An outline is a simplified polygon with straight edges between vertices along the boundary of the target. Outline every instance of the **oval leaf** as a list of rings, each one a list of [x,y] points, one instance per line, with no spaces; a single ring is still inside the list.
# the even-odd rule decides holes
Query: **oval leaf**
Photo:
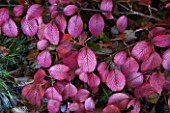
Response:
[[[120,109],[117,107],[113,105],[107,105],[102,111],[102,113],[121,113]]]
[[[114,57],[114,63],[116,66],[120,66],[126,62],[127,57],[127,53],[125,51],[121,51],[117,53]]]
[[[97,86],[100,84],[100,79],[96,74],[92,73],[91,73],[89,74],[88,75],[88,84],[90,87]]]
[[[59,102],[56,100],[49,99],[47,104],[47,108],[49,112],[54,113],[58,112],[60,107],[60,102]]]
[[[0,26],[9,19],[9,12],[7,8],[0,8]]]
[[[39,40],[37,43],[37,48],[38,50],[42,50],[46,48],[49,44],[48,41],[43,39],[44,40]]]
[[[16,5],[13,10],[14,16],[18,17],[21,16],[24,10],[24,6],[22,5]]]
[[[106,11],[111,12],[113,7],[113,3],[112,0],[102,0],[101,4],[100,5],[100,9]]]
[[[122,33],[127,29],[128,21],[127,16],[121,16],[121,18],[120,16],[116,22],[116,26],[118,30]]]
[[[96,37],[97,37],[103,32],[104,26],[104,21],[103,17],[99,14],[94,14],[90,19],[88,24],[89,28],[89,31]]]
[[[170,46],[170,35],[168,34],[164,34],[166,35],[160,35],[156,36],[152,39],[152,43],[153,42],[155,46],[162,47],[166,47]]]
[[[162,64],[165,70],[169,71],[170,73],[170,49],[166,50],[163,54],[162,58],[163,60],[162,59]]]
[[[72,15],[78,11],[78,7],[75,5],[68,5],[64,8],[63,13],[63,14],[67,16],[71,16]]]
[[[94,101],[92,97],[88,97],[90,98],[86,99],[85,103],[84,103],[86,111],[90,112],[94,111],[95,107],[95,105]]]
[[[68,97],[72,97],[76,95],[77,93],[77,89],[73,84],[69,83],[65,86],[63,93],[62,91],[62,93],[63,99],[67,99]]]
[[[55,18],[55,22],[60,32],[65,33],[65,31],[67,24],[65,17],[61,14],[58,14]]]

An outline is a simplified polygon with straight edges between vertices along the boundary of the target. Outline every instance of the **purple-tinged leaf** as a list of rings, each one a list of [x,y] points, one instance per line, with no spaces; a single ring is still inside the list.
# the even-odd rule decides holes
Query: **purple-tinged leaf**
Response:
[[[76,95],[78,91],[77,90],[77,89],[73,84],[69,83],[65,86],[63,93],[62,91],[62,95],[63,99],[67,99],[68,97],[72,97]]]
[[[89,79],[88,77],[88,73],[86,72],[82,72],[81,74],[80,72],[79,78],[80,80],[86,83],[88,83]]]
[[[42,23],[40,25],[39,23],[37,35],[40,40],[45,39],[44,32],[45,27],[46,29],[46,24]]]
[[[68,23],[68,31],[70,35],[74,38],[78,37],[81,33],[83,30],[83,23],[82,19],[80,15],[75,15],[71,17]]]
[[[160,72],[154,72],[150,78],[150,85],[154,88],[157,93],[161,95],[161,93],[165,84],[165,78],[163,74],[159,71]]]
[[[170,97],[168,97],[168,106],[170,109]]]
[[[145,72],[148,71],[152,71],[158,67],[158,65],[159,67],[162,62],[162,58],[160,56],[157,52],[153,52],[148,59],[144,61],[141,65],[141,71]]]
[[[107,105],[102,111],[102,113],[121,113],[120,109],[117,107],[113,105]]]
[[[105,19],[113,19],[114,18],[112,14],[112,12],[106,12],[108,13],[103,12],[102,14],[107,18]]]
[[[62,97],[57,91],[54,87],[49,87],[45,92],[44,97],[48,99],[56,100],[60,102],[62,101]]]
[[[57,11],[52,11],[51,14],[51,18],[53,19],[60,13]]]
[[[9,19],[9,12],[7,8],[0,8],[0,26]]]
[[[79,52],[78,57],[78,64],[82,71],[85,72],[93,72],[95,69],[97,64],[97,60],[95,55],[93,51],[89,48],[87,47],[83,47],[85,48],[81,48],[83,49]]]
[[[38,50],[42,50],[46,48],[49,44],[49,42],[47,40],[43,39],[44,40],[39,40],[37,43],[37,48]]]
[[[39,17],[43,12],[43,7],[39,4],[32,4],[34,5],[30,6],[27,12],[26,17],[27,20],[35,19]]]
[[[163,35],[159,35],[155,36],[152,40],[152,42],[155,46],[162,47],[166,47],[170,46],[170,34],[167,34]]]
[[[21,22],[21,26],[22,30],[24,33],[25,34],[29,36],[29,37],[33,37],[38,31],[38,25],[36,20],[35,19],[29,20],[28,20],[24,17]]]
[[[130,74],[133,73],[137,72],[139,68],[139,64],[137,62],[133,57],[129,57],[126,61],[121,67],[122,71],[125,76]]]
[[[51,4],[56,4],[59,0],[49,0],[47,1]]]
[[[90,87],[99,86],[100,82],[100,78],[95,74],[93,73],[89,73],[88,76],[88,84]]]
[[[40,53],[39,54],[37,58],[38,62],[39,65],[45,68],[47,68],[51,65],[52,61],[50,52],[47,50],[45,50]]]
[[[102,62],[98,65],[97,69],[98,71],[102,82],[105,82],[107,77],[109,73],[109,71],[108,71],[106,62]]]
[[[14,16],[18,17],[21,16],[24,10],[24,6],[22,5],[16,5],[13,10]]]
[[[82,32],[79,37],[79,44],[84,45],[85,41],[86,43],[87,37],[87,36],[85,32]]]
[[[80,104],[78,103],[71,103],[69,104],[68,105],[68,110],[71,111],[75,111],[79,110],[80,106]]]
[[[63,14],[67,16],[71,16],[72,15],[78,11],[78,7],[75,5],[68,5],[64,8],[63,13]]]
[[[133,48],[131,54],[137,61],[144,61],[148,59],[152,52],[153,51],[151,43],[149,43],[145,41],[141,41],[137,43]]]
[[[63,14],[58,14],[55,18],[55,22],[60,32],[65,33],[65,31],[67,24],[65,17],[64,18]]]
[[[73,98],[74,101],[82,103],[83,102],[87,99],[90,94],[90,92],[88,90],[84,89],[79,89],[77,93]]]
[[[169,71],[170,73],[170,49],[166,50],[163,54],[162,59],[162,64],[165,70]]]
[[[16,37],[18,34],[18,29],[16,24],[12,19],[8,19],[2,26],[2,30],[7,36],[12,37]]]
[[[51,67],[50,68],[48,71],[51,77],[57,79],[57,80],[61,80],[66,79],[69,75],[70,68],[69,67],[62,64],[57,64]]]
[[[60,102],[56,100],[50,99],[49,99],[47,104],[47,108],[50,113],[57,113],[59,110],[60,106]]]
[[[78,110],[73,113],[85,113],[86,109],[85,111],[85,107],[84,104],[80,103],[79,105],[80,105]]]
[[[157,27],[153,28],[150,32],[149,30],[148,37],[150,39],[158,35],[162,35],[166,33],[167,30],[163,27]]]
[[[94,101],[92,97],[88,97],[90,98],[86,99],[84,104],[85,106],[86,111],[90,112],[94,111],[95,107],[95,105]]]
[[[121,71],[114,69],[116,70],[112,70],[108,75],[106,79],[106,83],[105,81],[106,84],[109,88],[110,89],[113,91],[120,91],[124,88],[126,81],[125,76],[121,73],[123,72],[119,72]]]
[[[170,81],[169,80],[165,80],[164,89],[169,90],[170,90]]]
[[[34,83],[37,84],[42,84],[44,79],[47,74],[46,73],[43,69],[39,69],[34,75]]]
[[[99,89],[99,86],[92,86],[93,87],[90,87],[91,92],[92,90],[92,94],[94,94],[98,93]]]
[[[67,83],[68,82],[62,81],[58,81],[53,85],[55,89],[56,89],[59,94],[61,94],[64,90],[65,86]]]
[[[46,38],[51,44],[58,45],[59,41],[59,32],[57,27],[55,23],[53,22],[48,23],[45,27],[44,32],[45,39]]]
[[[112,12],[113,4],[112,0],[102,0],[101,4],[100,5],[100,10],[109,11],[107,12]]]
[[[88,24],[89,30],[92,34],[93,35],[96,37],[97,37],[102,33],[104,28],[104,23],[105,25],[103,17],[99,14],[94,14],[90,19]]]
[[[122,33],[127,29],[128,21],[128,20],[127,16],[121,16],[121,18],[120,16],[116,22],[116,26],[118,30]]]
[[[53,11],[57,11],[58,8],[57,5],[51,5],[49,8],[49,12],[52,13]]]
[[[111,95],[108,100],[108,104],[111,105],[111,104],[116,106],[121,110],[125,109],[129,101],[129,96],[123,93],[116,93],[112,95]]]
[[[128,103],[127,108],[128,109],[132,106],[133,106],[133,110],[132,110],[128,113],[140,113],[140,103],[137,99],[133,99]]]
[[[127,53],[125,51],[121,51],[117,53],[114,57],[114,63],[116,66],[120,66],[126,62],[127,57]]]

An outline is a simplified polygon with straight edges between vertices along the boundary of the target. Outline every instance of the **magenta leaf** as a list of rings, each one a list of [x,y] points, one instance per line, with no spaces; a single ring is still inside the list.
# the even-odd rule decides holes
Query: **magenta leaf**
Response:
[[[129,57],[126,61],[121,67],[122,71],[125,76],[130,74],[133,73],[137,72],[139,68],[139,64],[137,62],[133,57]]]
[[[67,99],[68,97],[72,97],[76,95],[78,91],[77,92],[77,88],[71,83],[68,83],[65,87],[63,93],[62,91],[62,95],[63,99]]]
[[[106,83],[105,81],[106,84],[109,88],[110,89],[113,91],[120,91],[124,88],[126,81],[125,76],[121,73],[123,72],[119,72],[121,71],[114,69],[116,70],[112,70],[108,75],[106,79]]]
[[[57,91],[54,87],[49,87],[45,92],[44,97],[48,99],[56,100],[60,102],[62,101],[62,97]]]
[[[0,8],[0,26],[9,19],[9,12],[7,8]]]
[[[49,10],[50,13],[54,12],[52,11],[57,11],[58,8],[57,5],[51,5],[48,10]]]
[[[77,101],[75,102],[80,102],[81,103],[85,101],[88,97],[90,94],[90,92],[88,90],[84,89],[79,89],[77,93],[73,98],[73,100]]]
[[[26,15],[26,19],[29,20],[37,18],[43,13],[43,7],[39,4],[32,4],[34,5],[30,6],[28,10]]]
[[[18,34],[18,29],[16,24],[12,19],[8,19],[2,26],[2,30],[7,36],[12,37],[16,37]]]
[[[87,72],[82,72],[81,74],[80,72],[79,78],[80,80],[86,83],[88,83],[89,79],[88,74]]]
[[[148,59],[152,52],[153,51],[152,46],[151,44],[145,41],[141,41],[137,43],[133,48],[131,54],[137,61],[144,61]]]
[[[43,81],[46,75],[47,75],[45,71],[43,69],[39,69],[34,75],[34,82],[35,84],[39,84],[43,83]]]
[[[111,12],[113,7],[113,3],[112,0],[102,0],[101,4],[100,5],[100,9],[106,11]]]
[[[56,89],[59,94],[60,94],[64,91],[65,85],[68,83],[63,81],[59,81],[57,82],[53,85],[55,89]]]
[[[170,73],[170,49],[166,50],[163,54],[162,58],[163,60],[162,59],[162,64],[165,70],[169,71]]]
[[[16,5],[13,10],[14,16],[18,17],[21,16],[24,10],[24,6],[22,5]]]
[[[52,61],[50,52],[47,50],[45,50],[40,53],[39,54],[37,60],[38,60],[38,64],[41,66],[45,68],[47,68],[51,65]]]
[[[85,106],[86,111],[90,112],[94,111],[95,107],[95,105],[94,101],[92,97],[88,97],[90,98],[86,99],[84,104]]]
[[[120,16],[116,22],[116,26],[118,30],[122,33],[125,32],[126,28],[127,30],[128,21],[127,16],[121,16],[121,18]]]
[[[37,43],[37,48],[38,50],[42,50],[46,48],[49,44],[49,42],[47,40],[43,39],[44,40],[39,40]]]
[[[116,66],[120,66],[126,62],[127,57],[127,53],[125,51],[121,51],[117,53],[114,57],[114,63]]]
[[[71,103],[69,104],[68,105],[68,110],[71,111],[75,111],[79,110],[80,106],[80,104],[78,103]]]
[[[78,7],[75,5],[68,5],[64,8],[63,13],[63,14],[67,16],[71,16],[72,15],[78,11]]]
[[[94,94],[98,93],[99,89],[99,86],[94,86],[90,87],[90,88],[92,92],[92,94]]]
[[[99,73],[101,81],[104,82],[105,82],[107,77],[109,73],[109,71],[108,71],[106,62],[102,62],[98,65],[97,69]]]
[[[144,61],[141,65],[141,71],[145,72],[148,71],[152,71],[158,67],[158,65],[159,67],[162,62],[162,60],[160,56],[157,52],[153,52],[148,59]]]
[[[130,106],[133,106],[133,110],[132,110],[128,113],[140,113],[140,103],[137,99],[133,99],[128,103],[127,108],[130,108]]]
[[[45,27],[46,29],[46,24],[42,23],[40,25],[39,23],[37,35],[40,40],[45,39],[44,32]]]
[[[79,109],[76,111],[74,112],[77,113],[85,113],[85,108],[84,104],[80,103],[79,105]]]
[[[57,27],[55,23],[53,22],[48,23],[45,27],[44,32],[45,39],[46,38],[51,44],[58,45],[59,41],[59,32]]]
[[[82,19],[80,15],[76,15],[72,16],[68,22],[68,31],[70,35],[74,38],[78,37],[81,33],[83,30],[83,23]]]
[[[93,72],[95,69],[97,64],[97,60],[95,55],[93,51],[89,48],[87,47],[83,47],[85,48],[81,48],[83,49],[79,52],[78,57],[78,64],[82,71],[85,72]]]
[[[165,84],[165,78],[163,74],[159,71],[160,72],[154,72],[150,78],[150,85],[154,88],[157,93],[161,95],[161,93]]]
[[[111,105],[112,104],[119,108],[121,110],[125,109],[129,101],[129,96],[123,93],[116,93],[112,95],[111,95],[108,100],[108,104]]]
[[[104,28],[104,23],[105,25],[103,17],[99,14],[94,14],[90,19],[88,24],[89,30],[92,34],[93,35],[96,37],[97,37],[102,33]]]
[[[48,71],[51,77],[57,79],[57,80],[61,80],[66,79],[69,75],[70,68],[68,66],[61,64],[57,64],[51,67],[50,68]]]
[[[38,25],[36,20],[35,19],[29,20],[28,20],[24,17],[21,22],[21,26],[22,30],[24,33],[25,34],[29,36],[29,37],[33,37],[38,31]]]
[[[163,27],[157,27],[153,28],[150,32],[149,30],[148,37],[149,39],[150,37],[150,39],[158,35],[162,35],[166,33],[167,30]]]
[[[86,43],[87,37],[87,36],[85,32],[82,32],[79,37],[79,44],[84,45],[85,41]]]
[[[88,76],[88,84],[90,87],[99,86],[100,82],[100,78],[95,74],[93,73],[89,73]]]
[[[50,99],[49,98],[47,105],[48,111],[52,113],[55,113],[59,111],[60,106],[60,102],[56,100]]]
[[[60,32],[61,31],[63,33],[65,33],[65,31],[67,24],[65,17],[61,14],[58,14],[55,18],[55,22]]]
[[[102,113],[121,113],[120,109],[117,107],[113,105],[107,105],[102,111]]]
[[[47,1],[51,4],[54,4],[58,2],[60,0],[49,0]]]
[[[166,35],[161,35],[155,36],[152,40],[152,41],[155,46],[162,47],[166,47],[170,46],[170,35],[168,34],[164,34]]]
[[[170,97],[168,97],[168,106],[170,109]]]

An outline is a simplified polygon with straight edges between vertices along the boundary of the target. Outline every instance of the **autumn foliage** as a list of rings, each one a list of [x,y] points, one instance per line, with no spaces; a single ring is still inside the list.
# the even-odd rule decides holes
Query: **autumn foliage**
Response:
[[[108,90],[112,92],[107,99],[102,112],[105,113],[119,113],[123,110],[129,110],[130,113],[139,113],[141,110],[141,98],[157,95],[161,96],[162,94],[166,95],[168,105],[170,106],[170,99],[168,94],[166,94],[170,89],[169,85],[170,83],[166,74],[170,72],[170,35],[168,29],[170,18],[163,19],[147,14],[151,13],[151,0],[93,0],[89,1],[81,0],[48,0],[48,6],[40,4],[33,4],[26,2],[23,4],[20,3],[13,8],[13,16],[22,18],[21,23],[16,23],[11,17],[7,8],[0,8],[0,26],[1,30],[0,34],[4,34],[9,37],[17,37],[19,27],[24,34],[30,37],[37,36],[37,48],[39,51],[37,58],[37,62],[40,67],[34,75],[34,83],[25,86],[22,90],[22,95],[28,100],[30,104],[36,105],[40,107],[44,98],[48,99],[47,108],[49,112],[54,113],[61,111],[61,106],[66,105],[65,110],[72,111],[76,113],[90,112],[94,111],[97,104],[100,104],[98,97],[98,95],[105,93],[100,89],[104,87]],[[148,12],[145,14],[134,11],[127,7],[130,5],[134,4],[142,8],[146,8]],[[133,19],[144,18],[145,22],[141,23],[134,27],[132,22],[131,15],[134,15]],[[163,0],[159,3],[164,4],[164,10],[168,10],[170,6],[166,0]],[[130,12],[121,14],[121,13],[115,11],[123,10],[118,8],[118,6]],[[44,19],[46,13],[50,14],[49,19]],[[27,13],[23,13],[25,9]],[[134,109],[130,109],[132,105]]]

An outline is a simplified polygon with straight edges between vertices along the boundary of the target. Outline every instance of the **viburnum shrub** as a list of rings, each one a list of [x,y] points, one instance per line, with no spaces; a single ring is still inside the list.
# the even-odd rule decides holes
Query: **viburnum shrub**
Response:
[[[34,3],[26,0],[18,0],[19,5],[16,5],[13,9],[13,15],[16,17],[22,17],[21,28],[24,34],[30,37],[37,36],[38,39],[37,46],[39,53],[37,57],[37,61],[40,66],[34,76],[34,83],[25,86],[22,90],[22,95],[28,99],[29,103],[40,107],[43,99],[48,99],[47,108],[49,112],[54,113],[61,111],[73,111],[76,113],[91,112],[95,110],[95,107],[99,102],[98,96],[105,93],[100,89],[105,86],[112,92],[107,99],[107,103],[102,112],[105,113],[119,113],[123,110],[129,110],[130,113],[140,113],[140,104],[141,98],[155,95],[162,95],[163,91],[165,96],[168,98],[168,93],[165,93],[170,90],[168,76],[170,69],[170,34],[168,29],[170,18],[162,20],[152,15],[152,11],[157,13],[157,9],[151,8],[151,0],[86,0],[49,0],[43,4],[31,4]],[[15,22],[10,16],[7,8],[0,8],[0,21],[1,31],[6,35],[10,37],[17,37],[18,33],[18,28]],[[139,12],[133,10],[133,4],[135,9],[139,6],[139,10],[143,8],[147,9],[146,14]],[[164,10],[168,10],[170,3],[167,3],[166,0],[162,0],[161,3],[165,5]],[[142,24],[133,24],[132,19],[139,19]],[[167,102],[170,107],[170,97]],[[140,18],[147,21],[142,23]],[[25,9],[27,13],[23,13]],[[134,109],[130,109],[132,105]],[[149,23],[147,19],[151,20]],[[62,108],[64,104],[66,107]]]

